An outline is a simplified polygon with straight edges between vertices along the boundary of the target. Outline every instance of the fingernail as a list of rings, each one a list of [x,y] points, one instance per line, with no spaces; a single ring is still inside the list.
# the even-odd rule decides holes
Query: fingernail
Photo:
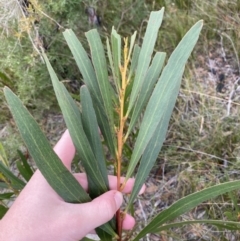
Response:
[[[123,197],[121,192],[116,192],[114,196],[115,202],[118,209],[121,205],[123,201]]]

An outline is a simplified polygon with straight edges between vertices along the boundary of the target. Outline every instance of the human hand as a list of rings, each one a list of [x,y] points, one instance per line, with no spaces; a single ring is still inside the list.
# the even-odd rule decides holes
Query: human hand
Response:
[[[116,190],[117,184],[117,179],[113,176],[109,176],[109,184],[111,191],[107,192],[88,203],[80,204],[76,204],[66,203],[50,186],[40,172],[37,170],[20,194],[12,206],[0,222],[0,240],[13,241],[78,241],[97,227],[105,223],[111,219],[122,204],[123,200],[122,194]],[[70,169],[71,163],[75,154],[75,149],[68,131],[66,131],[53,149],[67,168]],[[132,229],[135,223],[134,217],[126,215],[123,221],[123,229]],[[87,179],[84,173],[73,174],[85,190],[87,190]],[[129,179],[123,191],[125,193],[130,193],[134,183],[134,179]],[[143,194],[144,187],[139,191]]]

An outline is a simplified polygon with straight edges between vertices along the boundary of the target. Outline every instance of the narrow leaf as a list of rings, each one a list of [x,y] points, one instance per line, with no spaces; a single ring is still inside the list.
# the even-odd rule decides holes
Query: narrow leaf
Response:
[[[127,86],[125,96],[126,101],[129,97],[131,93],[133,84],[133,77],[135,74],[136,69],[137,67],[140,50],[140,47],[137,45],[135,45],[133,50],[133,54],[132,56],[130,69],[128,77],[129,81],[129,84]],[[128,107],[128,101],[125,102],[125,106],[126,108],[125,107],[126,111]]]
[[[150,63],[155,43],[158,35],[158,31],[163,19],[164,8],[163,8],[159,11],[151,12],[146,31],[140,53],[138,63],[136,74],[134,80],[130,101],[128,109],[129,114],[134,104],[142,85]]]
[[[151,95],[153,89],[157,81],[162,70],[166,55],[166,53],[158,52],[157,52],[154,57],[152,61],[152,63],[147,73],[141,89],[138,98],[135,103],[133,112],[128,129],[126,136],[128,136],[130,133],[135,124],[146,105]]]
[[[235,230],[239,230],[240,228],[240,223],[238,222],[229,221],[215,220],[194,220],[192,221],[186,221],[174,223],[164,225],[157,229],[154,233],[158,233],[164,230],[168,230],[171,228],[176,227],[180,227],[186,225],[193,224],[197,223],[210,224],[214,225],[221,229]]]
[[[121,37],[116,31],[113,26],[112,30],[111,37],[112,53],[113,57],[113,64],[115,71],[116,81],[118,89],[120,89],[120,75],[121,57]]]
[[[12,86],[13,87],[15,83],[4,73],[2,72],[0,72],[0,78],[1,82],[0,80],[1,86],[3,84],[5,86]]]
[[[9,165],[6,153],[3,146],[1,142],[0,143],[0,160],[7,168]]]
[[[0,164],[0,174],[1,172],[6,179],[7,177],[7,179],[12,187],[14,186],[15,188],[19,190],[23,189],[26,184],[20,179],[13,174],[14,173],[9,170],[11,169],[8,169],[1,161]]]
[[[19,156],[24,166],[24,167],[29,174],[29,175],[33,175],[34,172],[33,171],[29,164],[28,165],[27,159],[20,150],[17,150]]]
[[[78,39],[74,33],[71,29],[68,29],[63,32],[63,34],[68,45],[72,53],[78,67],[83,77],[83,80],[94,97],[98,103],[102,103],[102,101],[99,88],[97,81],[96,75],[93,68],[92,64],[89,58],[87,53]]]
[[[77,38],[73,31],[68,29],[63,34],[71,51],[81,73],[82,74],[84,83],[86,84],[89,90],[94,103],[94,107],[96,112],[99,125],[100,128],[106,142],[112,155],[115,156],[116,150],[116,141],[113,135],[112,130],[109,124],[108,118],[104,108],[102,96],[99,87],[96,75],[90,60],[86,52]]]
[[[2,181],[1,176],[1,172],[0,175],[0,189],[5,189],[9,188],[9,187],[6,183]],[[14,184],[16,185],[12,184],[14,185],[11,185],[13,189],[21,189],[17,186],[19,185]]]
[[[81,241],[95,241],[95,238],[94,240],[87,237],[83,237],[85,238],[81,239]]]
[[[137,139],[135,145],[126,176],[128,179],[132,174],[141,156],[144,152],[149,142],[156,131],[156,129],[163,116],[164,115],[168,116],[168,121],[170,120],[171,114],[174,107],[179,90],[181,81],[181,79],[186,62],[190,54],[198,39],[202,26],[202,21],[199,21],[191,28],[181,41],[170,57],[168,63],[164,69],[158,82],[153,92],[147,105]],[[166,110],[166,106],[168,107]]]
[[[101,96],[103,101],[104,110],[106,114],[109,123],[107,124],[111,127],[112,135],[114,135],[114,131],[113,129],[114,125],[113,118],[113,107],[112,100],[114,97],[111,90],[112,88],[109,81],[108,76],[107,67],[104,49],[98,31],[94,29],[86,33],[86,35],[91,51],[92,60],[94,67],[99,87]]]
[[[16,164],[19,171],[23,178],[28,182],[30,179],[32,175],[32,173],[29,173],[27,169],[26,171],[26,169],[22,162],[21,161],[17,161]]]
[[[134,186],[127,204],[126,211],[128,211],[138,194],[142,186],[149,175],[150,172],[155,162],[158,155],[164,139],[165,139],[165,135],[162,135],[161,130],[162,121],[160,121],[159,126],[155,134],[151,140],[150,141],[141,159],[140,165],[138,169],[137,174],[135,178]]]
[[[134,45],[137,33],[137,31],[135,31],[133,35],[131,37],[129,51],[128,58],[129,60],[134,46]]]
[[[96,232],[100,239],[100,240],[105,241],[112,241],[113,239],[113,237],[109,234],[100,229],[96,229]]]
[[[8,210],[8,208],[4,207],[6,206],[0,205],[0,219],[2,219],[4,215],[5,215]]]
[[[0,170],[0,189],[9,189],[9,185],[7,183],[6,184],[2,178],[3,175],[2,175]],[[22,190],[23,188],[24,187],[19,187],[19,184],[17,183],[11,183],[11,187],[16,190]]]
[[[181,199],[180,199],[168,208],[164,210],[155,217],[152,220],[134,239],[133,241],[139,240],[139,239],[143,237],[148,233],[153,233],[158,231],[161,226],[167,222],[172,220],[189,211],[201,203],[233,190],[240,189],[240,181],[231,181],[233,182],[222,183],[224,184],[219,184],[209,188],[196,192],[185,197]]]
[[[35,161],[39,169],[48,182],[52,187],[65,201],[73,203],[86,202],[91,200],[88,195],[75,178],[67,169],[53,150],[47,139],[44,135],[34,119],[23,105],[19,99],[9,88],[5,87],[4,90],[5,96],[16,123],[19,129],[21,135],[31,155]]]
[[[170,116],[171,116],[171,112],[167,112],[163,110],[165,114],[162,116],[160,121],[153,136],[149,142],[142,156],[140,164],[135,178],[135,182],[131,195],[129,199],[129,202],[126,208],[126,210],[130,207],[131,203],[133,203],[141,188],[143,184],[149,175],[150,172],[153,167],[155,162],[162,147],[165,137],[166,134]],[[168,109],[168,105],[167,104],[166,109]]]
[[[135,45],[133,51],[131,62],[131,64],[128,79],[129,77],[130,81],[133,75],[134,77],[135,73],[138,63],[139,56],[141,48],[136,44]]]
[[[61,82],[59,82],[58,78],[45,54],[42,55],[46,63],[49,73],[51,77],[56,96],[64,117],[65,121],[74,144],[81,158],[82,162],[87,174],[89,190],[89,193],[92,198],[94,198],[100,195],[108,190],[106,184],[99,168],[98,169],[98,164],[85,133],[83,129],[80,111],[69,93]],[[112,236],[116,236],[116,234],[112,228],[109,223],[107,223],[101,227],[105,231],[112,235]]]
[[[111,72],[113,77],[113,81],[116,88],[116,91],[119,95],[119,82],[118,84],[117,80],[114,67],[113,62],[112,52],[111,49],[108,37],[106,42],[107,46],[107,53],[111,69]]]
[[[90,196],[93,198],[98,196],[107,191],[107,188],[104,181],[100,171],[98,167],[97,161],[93,153],[87,137],[83,129],[80,111],[69,93],[64,86],[58,79],[49,61],[45,55],[43,55],[50,75],[51,77],[55,93],[58,100],[59,105],[62,111],[67,127],[72,138],[74,144],[80,156],[87,174],[89,189]]]
[[[98,125],[91,97],[89,92],[86,86],[82,86],[80,90],[81,101],[82,107],[82,122],[84,130],[92,149],[96,159],[97,169],[101,170],[100,171],[106,186],[108,187],[108,178],[106,164],[101,141],[99,132]]]
[[[0,196],[0,200],[9,199],[15,194],[12,192],[8,192],[6,193],[1,193]]]

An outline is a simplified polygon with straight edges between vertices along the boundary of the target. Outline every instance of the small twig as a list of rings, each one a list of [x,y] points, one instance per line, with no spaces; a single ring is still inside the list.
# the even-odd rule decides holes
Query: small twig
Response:
[[[45,13],[43,12],[44,11],[38,10],[40,13],[49,19],[56,24],[57,24],[57,26],[61,29],[66,29],[64,27],[55,20]]]
[[[123,11],[122,10],[121,19],[120,18],[119,23],[116,29],[118,32],[120,27],[122,23],[122,19],[123,20],[125,14],[138,2],[137,0],[131,4],[128,8]]]
[[[27,34],[29,39],[33,47],[40,57],[41,60],[44,64],[44,60],[40,51],[35,44],[33,39],[32,38],[30,31],[29,29],[27,32]],[[22,14],[22,17],[26,19],[27,18],[24,13],[22,7],[20,6],[20,2],[18,2],[19,8]]]
[[[148,22],[145,18],[141,23],[139,32],[138,37],[139,35],[138,42],[139,43],[140,43],[140,39],[143,26],[144,23],[148,23]]]
[[[227,62],[226,55],[223,45],[223,37],[220,33],[220,40],[221,38],[220,42],[221,46],[222,56],[225,62]]]
[[[221,158],[214,155],[209,154],[201,151],[195,150],[194,150],[191,148],[187,148],[179,146],[169,145],[165,145],[163,146],[174,147],[180,149],[189,151],[204,155],[208,156],[212,158],[214,158],[220,160],[224,162],[227,160],[222,158]]]
[[[240,64],[238,55],[238,51],[237,51],[233,42],[229,35],[228,35],[225,33],[221,33],[221,35],[225,36],[231,43],[232,46],[235,54],[236,59],[238,66],[238,74],[240,74]]]
[[[183,90],[183,89],[180,91],[188,92],[200,95],[205,96],[209,98],[218,100],[222,101],[227,102],[227,100],[219,97],[213,96],[199,92],[195,91],[187,90]],[[233,102],[232,100],[232,104],[239,105],[240,107],[240,104],[236,102]]]
[[[237,88],[235,87],[238,87],[239,77],[234,83],[231,91],[229,95],[227,107],[227,112],[226,116],[227,118],[230,114],[231,107],[233,96],[234,98],[235,93]]]
[[[139,206],[143,217],[144,218],[145,226],[147,225],[147,217],[142,206],[140,199],[138,199]],[[146,237],[147,241],[150,241],[149,236],[149,234],[147,234]]]
[[[204,122],[204,116],[202,116],[201,119],[200,127],[199,132],[199,134],[202,134]]]

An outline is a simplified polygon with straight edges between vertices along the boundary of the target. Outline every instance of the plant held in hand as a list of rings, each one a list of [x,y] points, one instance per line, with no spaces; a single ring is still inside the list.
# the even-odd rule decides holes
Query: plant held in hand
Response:
[[[165,224],[193,208],[203,201],[240,187],[240,181],[221,184],[190,195],[178,201],[151,220],[148,225],[144,228],[134,237],[130,234],[122,234],[122,219],[132,205],[155,162],[160,151],[167,132],[168,125],[175,103],[178,94],[185,65],[198,39],[203,24],[200,20],[187,32],[164,66],[166,54],[162,52],[155,52],[154,47],[163,17],[164,9],[151,13],[141,48],[135,43],[136,31],[131,37],[122,39],[113,27],[111,38],[106,41],[108,65],[103,45],[97,30],[92,30],[86,33],[91,52],[91,60],[72,30],[66,30],[63,34],[81,73],[85,84],[80,90],[81,109],[76,103],[58,78],[45,54],[43,54],[54,88],[61,109],[68,129],[87,175],[89,186],[89,193],[86,193],[57,157],[36,123],[17,97],[6,87],[4,91],[7,101],[24,140],[39,169],[54,189],[65,201],[75,203],[86,202],[100,195],[108,190],[107,162],[106,154],[111,154],[115,173],[118,178],[117,190],[121,191],[127,181],[132,175],[136,175],[135,185],[125,209],[118,211],[115,218],[108,223],[96,229],[101,240],[139,240],[147,234],[159,232],[174,226],[188,224],[180,223]],[[235,229],[239,228],[238,223],[212,220],[204,220],[204,221],[221,227]],[[126,171],[125,180],[121,183],[120,178],[122,174],[123,166]],[[103,142],[108,150],[104,154]]]

